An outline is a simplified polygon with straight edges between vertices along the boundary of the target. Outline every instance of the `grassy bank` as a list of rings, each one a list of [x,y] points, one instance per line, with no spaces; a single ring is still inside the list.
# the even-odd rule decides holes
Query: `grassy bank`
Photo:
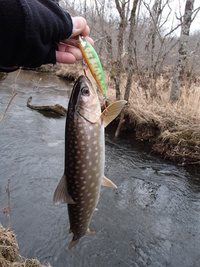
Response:
[[[129,103],[127,108],[125,111],[125,121],[122,130],[127,131],[134,135],[136,140],[147,143],[151,146],[152,152],[182,165],[193,164],[200,164],[200,92],[199,88],[200,84],[200,80],[196,79],[191,85],[187,80],[181,88],[181,95],[179,101],[173,104],[169,102],[170,97],[171,79],[160,78],[157,83],[157,96],[153,98],[150,95],[149,91],[145,91],[141,87],[138,79],[134,77]],[[57,72],[60,77],[67,77],[68,75],[76,77],[80,74],[83,74],[83,67],[79,64],[74,70],[73,72],[71,66],[61,66]],[[108,101],[111,102],[115,101],[115,85],[108,71],[104,71],[106,83]],[[124,74],[121,79],[121,83],[122,97],[126,83],[126,75]],[[87,75],[94,81],[88,70]]]
[[[199,84],[194,84],[189,88],[187,82],[181,89],[181,95],[179,101],[173,104],[169,102],[171,84],[170,80],[166,88],[166,81],[161,77],[158,83],[158,94],[155,99],[151,99],[151,97],[146,97],[143,90],[137,86],[137,82],[133,84],[133,88],[130,99],[129,116],[128,115],[130,121],[134,122],[133,133],[137,139],[150,142],[152,146],[152,152],[159,154],[166,158],[179,163],[182,165],[191,164],[200,164],[200,95]]]
[[[4,229],[0,223],[0,266],[3,267],[46,267],[40,263],[37,259],[26,259],[21,256],[18,251],[19,248],[17,242],[16,235],[9,229]],[[47,267],[51,267],[51,265],[47,265]]]

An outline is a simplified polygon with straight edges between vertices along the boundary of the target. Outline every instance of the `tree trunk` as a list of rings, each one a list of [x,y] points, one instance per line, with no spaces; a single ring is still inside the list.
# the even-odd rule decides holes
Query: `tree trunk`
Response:
[[[133,7],[131,11],[130,24],[129,38],[128,43],[128,74],[126,86],[125,92],[124,99],[128,101],[129,99],[129,98],[132,82],[134,68],[133,63],[133,46],[134,38],[135,24],[135,20],[137,5],[139,0],[134,0],[133,5]]]
[[[135,25],[135,21],[137,5],[139,0],[134,0],[133,5],[133,7],[131,11],[130,24],[129,36],[128,45],[128,74],[125,92],[124,99],[128,101],[129,99],[132,83],[134,67],[133,62],[133,45],[134,37]],[[122,125],[124,120],[124,109],[121,113],[119,122],[118,127],[115,133],[115,137],[117,137],[118,136]]]
[[[192,15],[194,3],[194,0],[187,0],[186,2],[184,15],[183,18],[183,22],[181,28],[181,32],[180,41],[176,66],[174,71],[174,75],[172,85],[170,97],[170,100],[173,102],[178,100],[180,95],[180,87],[181,81],[184,75],[184,72],[187,59],[187,49],[189,34],[191,24],[192,20]]]
[[[120,82],[121,74],[122,62],[123,44],[124,32],[126,28],[127,24],[127,19],[125,11],[125,7],[126,5],[129,1],[125,2],[127,1],[123,0],[122,5],[121,7],[120,4],[118,0],[115,0],[116,6],[120,16],[120,20],[118,36],[118,42],[117,61],[117,66],[115,83],[116,93],[116,100],[120,100],[121,95],[120,88]]]

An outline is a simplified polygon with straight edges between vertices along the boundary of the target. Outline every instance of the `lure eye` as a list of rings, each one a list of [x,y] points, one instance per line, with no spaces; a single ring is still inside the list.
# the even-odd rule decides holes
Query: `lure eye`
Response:
[[[83,87],[81,90],[82,95],[85,96],[89,96],[90,95],[90,91],[89,91],[88,87]]]

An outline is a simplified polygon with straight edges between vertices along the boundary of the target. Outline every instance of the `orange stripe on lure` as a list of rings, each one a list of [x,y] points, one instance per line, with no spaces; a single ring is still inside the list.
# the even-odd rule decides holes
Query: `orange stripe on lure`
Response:
[[[98,85],[100,90],[104,97],[104,101],[106,98],[106,94],[105,81],[102,66],[98,56],[95,50],[91,44],[84,38],[79,35],[79,39],[78,44],[81,51],[83,55],[84,59],[88,66],[90,70],[90,71]]]

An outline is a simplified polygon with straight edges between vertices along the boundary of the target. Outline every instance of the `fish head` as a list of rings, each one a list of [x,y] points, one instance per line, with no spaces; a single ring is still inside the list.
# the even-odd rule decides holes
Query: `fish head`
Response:
[[[91,82],[88,77],[81,75],[77,80],[74,85],[71,96],[69,104],[68,113],[72,112],[78,114],[84,118],[86,120],[92,123],[93,123],[97,122],[101,115],[101,109],[97,93]]]

